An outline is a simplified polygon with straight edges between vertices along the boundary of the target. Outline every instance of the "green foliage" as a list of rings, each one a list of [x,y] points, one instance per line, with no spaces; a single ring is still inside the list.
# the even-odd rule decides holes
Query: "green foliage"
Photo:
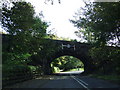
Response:
[[[118,48],[108,47],[93,47],[89,52],[89,53],[94,60],[93,64],[98,68],[102,70],[101,71],[100,74],[101,72],[106,73],[112,73],[110,72],[114,73],[118,73],[119,75],[120,71],[120,65],[119,67],[120,61],[119,60],[120,58],[119,53],[120,55],[120,50]]]
[[[7,69],[6,68],[10,67],[13,69],[17,66],[22,65],[27,67],[28,68],[27,64],[32,61],[31,56],[37,55],[41,53],[41,57],[42,55],[43,49],[47,51],[44,53],[48,54],[54,49],[48,48],[46,50],[46,44],[47,44],[49,43],[45,41],[44,38],[46,35],[46,30],[48,26],[46,22],[42,21],[39,17],[39,16],[34,17],[34,10],[33,6],[29,3],[25,2],[13,2],[13,6],[10,8],[9,8],[5,5],[3,6],[2,11],[2,22],[3,28],[9,32],[9,34],[10,35],[6,36],[7,43],[3,43],[3,54],[2,52],[3,58],[3,66],[5,67],[3,71]],[[40,72],[41,72],[40,67],[35,67],[29,70],[31,71],[34,69],[35,69]],[[39,59],[42,60],[42,57]],[[48,50],[49,52],[47,53]],[[13,65],[14,67],[12,67]],[[22,70],[22,67],[21,68]],[[17,71],[17,68],[16,69]]]
[[[32,77],[32,74],[29,68],[28,68],[28,66],[25,65],[6,65],[5,64],[2,66],[2,76],[4,76],[2,77],[2,80],[5,81],[3,82],[3,85],[5,82],[7,82],[7,81],[12,81],[13,79],[18,79],[18,80],[20,79],[19,77],[22,77],[21,79],[24,79],[23,77],[25,77],[25,75],[28,75],[28,77],[25,78]],[[18,78],[17,78],[18,77]]]
[[[56,59],[52,62],[52,66],[59,67],[61,69],[66,70],[64,71],[78,67],[82,67],[83,69],[84,66],[82,62],[80,62],[80,60],[71,56],[64,56],[60,57]]]
[[[120,2],[112,2],[114,3],[106,2],[96,2],[94,3],[86,3],[86,6],[80,10],[78,11],[80,12],[76,13],[75,20],[71,20],[71,21],[79,30],[75,32],[79,37],[84,39],[87,40],[88,43],[93,43],[95,44],[95,48],[94,46],[90,51],[89,54],[93,59],[93,63],[96,67],[98,69],[99,73],[109,74],[110,73],[114,73],[119,74],[120,72],[120,65],[119,67],[120,62],[119,59],[120,59],[119,55],[120,53],[119,48],[110,47],[106,47],[107,44],[116,45],[114,46],[119,46],[120,40],[120,32],[119,34],[120,28],[120,11],[119,13],[120,6]],[[80,35],[84,34],[83,35],[83,36]]]
[[[4,75],[3,79],[9,78],[9,76],[13,76],[11,75],[16,76],[21,73],[21,75],[24,75],[26,71],[27,74],[27,72],[31,73],[31,72],[28,66],[27,65],[28,61],[29,62],[31,61],[27,58],[31,55],[27,53],[28,54],[21,54],[11,53],[7,53],[3,52],[3,58],[2,67],[3,77]]]
[[[9,10],[5,5],[2,10],[3,11],[2,14],[3,14],[2,17],[3,17],[2,22],[3,28],[7,29],[7,30],[12,37],[8,40],[12,41],[8,44],[12,46],[9,47],[15,49],[12,51],[16,52],[14,51],[18,52],[31,53],[31,54],[35,53],[41,49],[41,45],[40,45],[42,41],[41,39],[46,35],[46,30],[48,26],[47,23],[42,21],[38,16],[36,17],[34,17],[34,10],[33,6],[29,3],[23,2],[13,2],[13,8],[12,6]],[[27,47],[30,46],[32,47]]]
[[[23,65],[9,65],[9,68],[7,65],[3,65],[2,69],[3,67],[3,76],[6,75],[13,74],[17,74],[12,72],[22,72],[29,71],[30,73],[30,70],[27,66]]]
[[[8,41],[8,45],[7,42],[3,48],[3,52],[6,52],[5,50],[7,49],[7,52],[11,53],[12,55],[13,51],[15,54],[21,54],[20,56],[26,55],[26,53],[31,55],[37,54],[37,52],[39,52],[43,46],[41,44],[44,39],[43,39],[46,34],[46,30],[48,26],[47,23],[42,21],[38,16],[36,17],[34,17],[34,10],[33,6],[29,3],[23,2],[13,2],[13,8],[12,6],[9,10],[8,8],[4,6],[3,9],[3,13],[2,11],[3,16],[1,17],[3,17],[2,22],[3,27],[6,28],[9,33],[9,35],[13,35],[12,36],[8,36],[8,38],[7,38],[9,42]],[[22,56],[21,59],[22,61]],[[13,56],[14,58],[14,55]]]
[[[48,34],[46,38],[49,38],[55,40],[60,40],[71,41],[75,41],[77,40],[72,40],[69,38],[59,37],[56,35],[52,34]]]
[[[42,40],[41,46],[42,46],[41,50],[38,51],[34,56],[38,58],[35,58],[39,60],[40,58],[42,62],[48,62],[44,60],[46,60],[50,59],[54,52],[55,53],[58,49],[58,47],[56,47],[55,43],[51,42],[51,40],[44,40],[43,42]]]
[[[117,41],[119,41],[114,43],[119,44],[120,40],[119,34],[120,35],[119,31],[120,21],[120,16],[119,18],[120,14],[119,10],[120,8],[120,4],[118,1],[117,3],[113,2],[114,3],[106,2],[97,2],[95,3],[86,3],[86,5],[84,9],[81,9],[81,11],[77,13],[76,12],[76,17],[74,17],[79,19],[71,20],[71,21],[74,25],[80,29],[78,32],[79,32],[83,33],[84,37],[84,39],[88,40],[88,43],[91,40],[95,42],[98,42],[100,45],[102,41],[102,44],[106,44],[109,40],[113,40],[117,39]],[[84,33],[82,30],[85,30]],[[92,37],[91,35],[92,33]]]
[[[111,81],[117,84],[119,84],[120,79],[120,75],[113,75],[115,74],[111,75],[104,75],[96,74],[93,74],[89,75],[89,76],[102,79],[105,80]]]
[[[12,35],[22,32],[27,33],[29,29],[30,32],[30,27],[31,29],[33,24],[34,18],[33,20],[34,10],[31,4],[30,3],[22,2],[13,2],[13,6],[10,10],[5,6],[4,5],[2,9],[3,13],[2,11],[3,16],[1,17],[3,17],[2,20],[3,27],[7,28],[7,31],[10,32],[8,33]]]
[[[32,74],[37,73],[38,73],[42,74],[43,72],[41,66],[34,66],[28,65],[28,69],[29,67]]]
[[[27,53],[25,54],[9,53],[7,52],[8,53],[3,52],[2,55],[3,53],[3,62],[1,63],[8,65],[13,65],[26,64],[31,61],[29,59],[29,58],[31,55]]]
[[[42,37],[45,37],[46,35],[46,30],[48,26],[46,22],[41,21],[41,20],[37,15],[34,19],[34,23],[32,28],[33,28],[32,36],[35,37],[40,37],[38,38]]]
[[[60,70],[59,67],[52,67],[52,71],[53,73],[57,73],[61,71]]]
[[[82,29],[79,29],[81,30],[75,31],[76,36],[78,36],[81,40],[80,39],[81,42],[94,43],[96,42],[93,32],[91,32],[89,27],[85,29],[80,28]],[[84,38],[84,42],[83,40]]]

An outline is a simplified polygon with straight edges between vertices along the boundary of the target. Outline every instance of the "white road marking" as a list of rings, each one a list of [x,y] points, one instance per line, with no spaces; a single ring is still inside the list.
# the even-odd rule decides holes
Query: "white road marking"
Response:
[[[83,81],[79,79],[77,79],[74,76],[70,75],[73,79],[76,80],[80,85],[82,85],[83,87],[86,88],[87,90],[91,90],[86,85],[89,85]],[[81,81],[81,82],[80,81]],[[84,84],[85,84],[85,85]]]
[[[78,78],[77,79],[83,83],[88,86],[88,84],[82,80]]]

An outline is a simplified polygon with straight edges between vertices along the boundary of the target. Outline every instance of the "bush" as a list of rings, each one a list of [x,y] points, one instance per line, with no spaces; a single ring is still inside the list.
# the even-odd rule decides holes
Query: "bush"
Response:
[[[30,70],[33,74],[36,73],[42,74],[43,72],[40,66],[33,66],[29,65],[28,68],[29,66]]]
[[[13,76],[14,77],[15,75],[15,77],[20,76],[24,75],[23,76],[26,74],[30,74],[31,76],[31,72],[30,69],[26,66],[22,65],[18,65],[14,66],[16,65],[12,66],[9,66],[3,65],[2,73],[3,71],[2,75],[3,73],[3,78],[6,79],[4,78],[9,78]]]
[[[90,55],[93,59],[94,60],[93,63],[97,68],[98,69],[100,70],[98,71],[105,74],[106,72],[107,74],[112,73],[120,74],[120,59],[119,61],[120,57],[120,50],[118,48],[112,47],[93,47],[89,52]]]
[[[61,70],[57,67],[53,67],[52,70],[53,73],[61,72],[59,71]]]

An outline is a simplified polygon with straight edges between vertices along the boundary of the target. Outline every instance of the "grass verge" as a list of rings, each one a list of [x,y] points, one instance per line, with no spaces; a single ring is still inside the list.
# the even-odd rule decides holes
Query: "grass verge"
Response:
[[[120,85],[120,75],[102,75],[94,74],[90,74],[89,76],[101,79],[109,81]]]

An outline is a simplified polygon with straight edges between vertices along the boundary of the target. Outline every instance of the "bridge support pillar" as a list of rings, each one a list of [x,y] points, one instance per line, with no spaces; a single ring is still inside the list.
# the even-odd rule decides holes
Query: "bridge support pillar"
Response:
[[[44,74],[46,75],[50,75],[52,73],[52,69],[51,68],[50,63],[46,63],[44,66]]]

